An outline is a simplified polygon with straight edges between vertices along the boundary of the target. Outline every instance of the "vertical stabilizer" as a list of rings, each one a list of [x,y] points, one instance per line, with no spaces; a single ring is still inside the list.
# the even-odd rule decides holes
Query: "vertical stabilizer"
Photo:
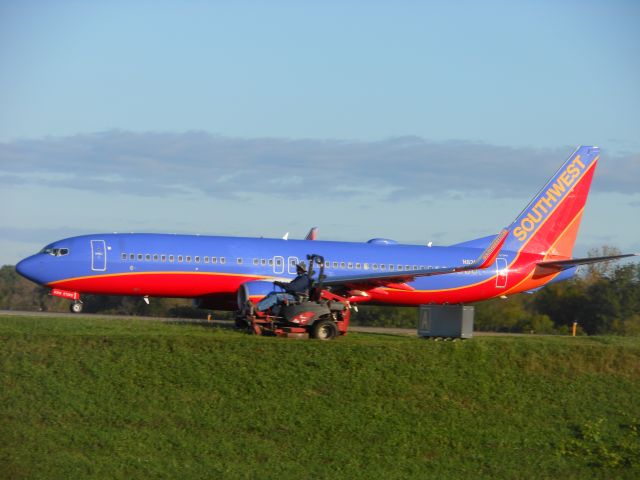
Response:
[[[599,158],[599,148],[590,146],[580,146],[560,168],[521,213],[508,229],[510,233],[504,245],[505,250],[522,251],[546,255],[544,257],[571,257],[572,252],[597,162]]]

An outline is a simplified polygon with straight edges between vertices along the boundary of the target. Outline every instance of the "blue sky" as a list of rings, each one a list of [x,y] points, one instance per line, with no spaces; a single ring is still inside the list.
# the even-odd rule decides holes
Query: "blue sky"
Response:
[[[508,224],[578,143],[600,145],[603,154],[578,241],[579,253],[606,243],[628,251],[640,251],[640,29],[640,3],[615,1],[509,2],[159,2],[24,1],[0,3],[0,256],[0,264],[11,264],[52,240],[75,234],[102,231],[159,231],[198,233],[303,237],[310,226],[318,225],[321,238],[359,241],[380,235],[411,243],[452,243],[494,232]]]

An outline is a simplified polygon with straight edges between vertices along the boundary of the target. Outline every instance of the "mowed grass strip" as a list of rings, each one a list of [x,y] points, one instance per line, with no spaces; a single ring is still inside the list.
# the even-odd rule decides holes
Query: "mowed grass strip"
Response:
[[[0,478],[638,478],[640,471],[640,342],[639,338],[485,337],[462,342],[437,342],[383,335],[355,334],[330,342],[254,337],[238,332],[199,325],[79,318],[0,317]]]

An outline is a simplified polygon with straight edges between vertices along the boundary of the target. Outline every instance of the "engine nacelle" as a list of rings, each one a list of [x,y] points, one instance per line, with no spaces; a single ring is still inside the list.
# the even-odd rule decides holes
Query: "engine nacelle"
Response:
[[[283,292],[284,290],[273,283],[274,282],[256,280],[247,282],[241,285],[237,292],[238,308],[241,311],[249,299],[256,302],[263,298],[271,292],[275,291],[279,292]]]
[[[389,239],[379,238],[376,238],[368,240],[367,244],[384,245],[397,245],[398,243],[397,241]]]
[[[192,301],[195,308],[215,310],[231,311],[235,311],[237,307],[237,300],[235,294],[223,294],[214,294],[206,297],[196,298]]]

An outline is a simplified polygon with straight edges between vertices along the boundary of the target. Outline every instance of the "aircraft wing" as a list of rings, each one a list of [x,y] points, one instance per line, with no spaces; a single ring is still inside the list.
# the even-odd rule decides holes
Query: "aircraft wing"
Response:
[[[563,260],[553,260],[540,262],[536,265],[543,267],[563,270],[581,265],[610,261],[640,255],[638,254],[622,254],[620,255],[594,257],[578,258]]]
[[[363,274],[332,276],[327,276],[323,282],[323,286],[354,286],[374,288],[385,285],[393,285],[399,288],[408,289],[412,289],[403,283],[412,281],[417,277],[439,275],[464,271],[488,268],[494,261],[507,238],[509,231],[508,229],[504,229],[478,258],[471,263],[467,264],[449,266],[432,269],[420,269],[407,271],[387,272],[379,272],[367,274]]]

